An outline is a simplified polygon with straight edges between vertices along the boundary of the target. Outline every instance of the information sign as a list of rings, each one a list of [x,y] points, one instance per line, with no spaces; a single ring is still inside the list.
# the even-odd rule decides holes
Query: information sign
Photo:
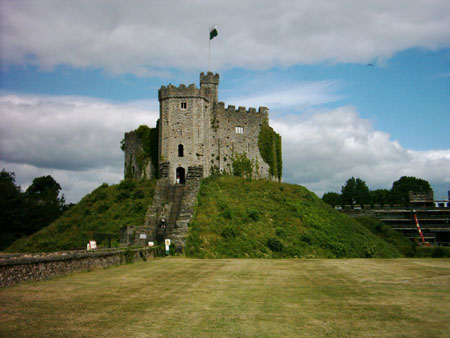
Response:
[[[170,241],[171,243],[170,239],[166,239],[165,242],[165,247],[166,255],[170,254],[169,253],[170,245]]]

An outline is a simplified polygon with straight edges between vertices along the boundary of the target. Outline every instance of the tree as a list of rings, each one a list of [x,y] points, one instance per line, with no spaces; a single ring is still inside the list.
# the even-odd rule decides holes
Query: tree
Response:
[[[6,248],[18,238],[21,237],[22,221],[22,215],[23,201],[20,186],[16,185],[15,178],[15,174],[11,172],[8,172],[3,169],[0,174],[0,251]]]
[[[374,205],[377,204],[381,206],[383,206],[386,204],[390,204],[391,202],[391,194],[390,190],[384,189],[375,189],[377,190],[370,191],[370,204]]]
[[[54,220],[61,215],[65,204],[64,196],[58,197],[62,187],[49,175],[40,177],[34,179],[32,183],[24,194],[25,202],[24,212],[25,218],[24,222],[26,226],[25,233],[29,234],[33,233],[50,224]]]
[[[354,204],[358,204],[362,205],[370,203],[370,194],[369,189],[364,181],[359,178],[356,179],[352,176],[341,189],[342,197],[342,204],[348,204],[352,205]]]
[[[334,207],[334,206],[338,205],[342,205],[342,198],[340,194],[333,192],[328,192],[323,195],[322,200],[326,203]]]
[[[402,176],[401,178],[393,183],[391,190],[392,202],[404,206],[409,206],[410,201],[409,198],[409,192],[411,191],[417,193],[425,193],[433,191],[428,181],[419,178],[406,176]]]

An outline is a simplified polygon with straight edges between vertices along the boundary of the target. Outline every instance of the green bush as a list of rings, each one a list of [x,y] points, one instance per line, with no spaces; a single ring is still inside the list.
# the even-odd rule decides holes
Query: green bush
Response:
[[[283,250],[284,246],[282,242],[279,239],[275,238],[269,238],[267,242],[267,247],[268,245],[269,249],[275,252],[280,252]]]
[[[247,157],[246,153],[241,153],[243,154],[234,154],[232,160],[232,168],[233,174],[234,176],[243,177],[250,179],[252,179],[253,175],[254,166],[251,160]]]
[[[129,264],[133,263],[135,259],[134,258],[134,253],[131,249],[127,248],[123,253],[125,260],[126,263]]]
[[[227,226],[222,232],[221,234],[224,238],[229,239],[231,238],[235,238],[237,234],[237,231],[231,226]]]
[[[431,256],[433,258],[446,258],[450,257],[450,248],[439,247],[435,247]]]

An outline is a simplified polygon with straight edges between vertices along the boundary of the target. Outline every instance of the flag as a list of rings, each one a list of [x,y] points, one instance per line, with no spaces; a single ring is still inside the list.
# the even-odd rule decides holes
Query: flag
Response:
[[[211,40],[218,35],[217,26],[218,25],[214,25],[211,29],[210,27],[210,40]]]

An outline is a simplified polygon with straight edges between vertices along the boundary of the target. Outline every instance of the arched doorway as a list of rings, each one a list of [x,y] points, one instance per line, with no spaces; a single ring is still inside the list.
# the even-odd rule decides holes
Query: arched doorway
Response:
[[[185,182],[185,169],[182,167],[178,167],[176,170],[176,182],[180,184],[184,184]]]

